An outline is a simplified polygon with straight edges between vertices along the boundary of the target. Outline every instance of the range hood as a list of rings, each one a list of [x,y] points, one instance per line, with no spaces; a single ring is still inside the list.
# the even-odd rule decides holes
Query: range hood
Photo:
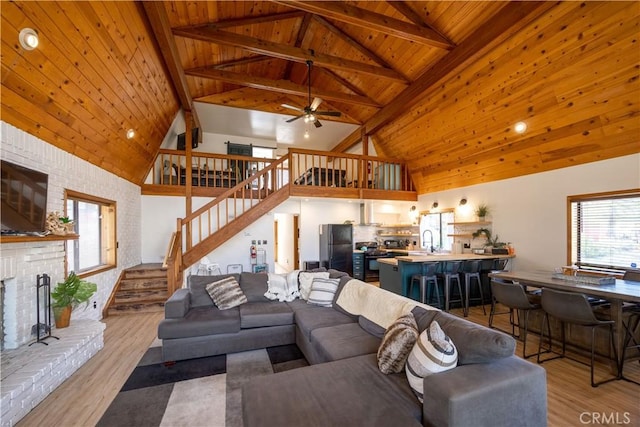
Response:
[[[374,214],[373,203],[370,201],[368,201],[360,204],[360,225],[377,226],[381,224],[375,222],[374,218]]]

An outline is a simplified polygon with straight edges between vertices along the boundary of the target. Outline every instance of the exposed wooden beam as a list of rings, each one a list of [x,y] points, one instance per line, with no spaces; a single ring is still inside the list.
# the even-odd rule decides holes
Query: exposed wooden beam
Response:
[[[405,78],[395,71],[390,69],[362,63],[316,52],[312,49],[304,49],[229,32],[217,30],[208,26],[179,28],[173,29],[173,35],[237,47],[256,53],[303,63],[311,59],[316,66],[368,74],[406,84]]]
[[[304,11],[289,11],[289,12],[269,14],[265,15],[223,20],[208,24],[218,29],[222,28],[226,28],[238,26],[244,26],[282,20],[299,18],[306,14]]]
[[[452,46],[456,45],[451,41],[448,38],[432,25],[425,21],[421,15],[413,10],[405,1],[391,0],[387,0],[387,3],[393,7],[404,16],[415,24],[419,26],[428,28],[440,35],[443,39],[448,41]]]
[[[430,28],[417,26],[394,18],[364,9],[339,1],[297,1],[275,0],[276,3],[302,10],[361,27],[408,40],[444,49],[454,48],[448,40],[444,39],[441,35]]]
[[[510,2],[495,15],[475,31],[448,54],[430,67],[413,83],[365,123],[366,134],[372,134],[391,121],[408,111],[413,106],[420,102],[430,91],[434,89],[439,81],[459,69],[472,62],[477,60],[545,12],[557,5],[557,3],[541,1],[542,2]]]
[[[229,68],[235,66],[242,65],[269,60],[273,58],[265,55],[256,55],[254,56],[246,57],[238,59],[231,60],[212,65],[212,68],[219,69]]]
[[[184,71],[181,64],[180,57],[172,33],[165,7],[163,2],[146,1],[142,3],[156,40],[160,48],[160,52],[167,68],[182,108],[186,112],[191,112],[191,117],[193,121],[193,127],[200,127],[199,119],[192,100]],[[198,133],[198,143],[201,143],[202,132]],[[188,124],[186,128],[191,128]]]
[[[347,80],[343,78],[331,70],[324,68],[317,68],[321,72],[329,76],[348,89],[356,94],[363,96],[366,96],[364,91],[357,87]]]
[[[311,22],[312,14],[306,13],[300,25],[294,45],[296,48],[300,48],[305,37],[307,33],[309,26]],[[285,70],[283,74],[285,80],[291,80],[291,74],[292,68],[294,63],[291,61],[287,61]]]
[[[372,51],[364,46],[344,31],[333,24],[323,17],[317,15],[313,15],[314,19],[331,32],[335,34],[351,46],[381,66],[388,68],[393,69],[391,65]],[[408,81],[409,79],[405,76]]]
[[[209,67],[201,67],[199,68],[184,70],[186,74],[191,76],[218,80],[233,84],[282,93],[308,97],[308,86],[300,85],[284,80],[275,80],[266,78],[251,76],[244,74],[214,69]],[[380,105],[368,98],[363,96],[355,95],[312,88],[312,95],[326,100],[373,107],[380,107]]]

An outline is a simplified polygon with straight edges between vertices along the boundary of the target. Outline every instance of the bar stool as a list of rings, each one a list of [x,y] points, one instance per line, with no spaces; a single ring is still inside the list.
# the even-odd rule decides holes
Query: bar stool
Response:
[[[537,358],[537,362],[541,363],[566,356],[565,323],[573,324],[591,328],[591,358],[590,365],[591,383],[592,387],[596,387],[601,384],[619,379],[620,373],[616,347],[614,341],[614,332],[613,327],[615,322],[611,320],[601,320],[597,319],[589,302],[586,295],[578,293],[566,292],[543,288],[542,290],[541,305],[545,313],[541,330],[541,335]],[[608,326],[611,345],[614,351],[614,358],[617,370],[616,376],[599,382],[594,382],[594,361],[595,329],[602,326]],[[562,353],[549,359],[541,360],[540,355],[542,352],[542,343],[544,340],[544,325],[549,322],[550,316],[555,318],[561,322]],[[552,338],[549,332],[549,345],[548,350],[552,352]]]
[[[409,297],[412,297],[414,283],[418,282],[420,289],[420,303],[431,304],[432,298],[435,293],[438,308],[442,308],[436,273],[440,263],[438,262],[425,262],[421,264],[421,273],[412,275],[409,290]]]
[[[480,295],[479,299],[482,305],[484,316],[486,314],[484,298],[480,274],[482,261],[480,260],[471,260],[469,261],[465,261],[463,268],[465,287],[465,292],[464,317],[468,317],[469,308],[470,296],[471,284],[474,279],[478,287]],[[478,300],[478,298],[473,298],[473,300]]]
[[[443,261],[442,271],[437,276],[442,279],[444,283],[445,305],[445,311],[449,311],[450,303],[453,302],[459,302],[464,308],[464,303],[459,274],[462,265],[462,261]],[[451,300],[451,288],[452,287],[454,279],[457,285],[459,294],[459,299],[455,300]]]
[[[541,310],[541,305],[532,300],[532,295],[526,293],[524,287],[520,284],[511,283],[492,279],[491,283],[492,299],[492,303],[489,318],[489,328],[498,329],[493,326],[493,321],[496,315],[509,314],[509,320],[511,327],[511,335],[515,338],[520,339],[523,343],[523,358],[528,358],[536,355],[538,353],[526,354],[526,350],[529,320],[529,313],[534,310]],[[500,312],[496,312],[496,305],[499,303],[507,307],[509,311]],[[519,330],[521,326],[523,330],[522,336],[519,332],[516,336],[515,330],[516,326]],[[520,311],[524,312],[524,322],[521,322],[520,315]]]

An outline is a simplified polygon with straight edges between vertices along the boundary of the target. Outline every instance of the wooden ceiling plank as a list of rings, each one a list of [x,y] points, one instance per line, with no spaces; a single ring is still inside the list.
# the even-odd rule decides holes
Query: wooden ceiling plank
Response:
[[[161,141],[164,135],[160,126],[166,119],[159,110],[158,96],[145,96],[146,92],[139,87],[139,80],[145,77],[144,72],[136,67],[137,63],[135,53],[137,49],[129,52],[125,41],[128,37],[122,37],[121,33],[112,35],[107,29],[117,27],[118,23],[109,24],[104,22],[95,9],[99,2],[78,2],[74,4],[85,19],[76,20],[76,24],[84,22],[96,28],[104,28],[105,31],[95,31],[96,37],[91,45],[96,54],[102,53],[101,58],[104,64],[109,64],[114,77],[111,81],[112,86],[116,81],[118,86],[112,87],[115,92],[119,92],[119,86],[129,98],[124,104],[135,104],[140,112],[125,125],[137,130],[139,135],[144,134],[151,139]],[[147,78],[148,83],[145,88],[155,87],[154,82]],[[86,36],[88,28],[79,27],[80,32]],[[151,154],[155,151],[155,147],[148,146],[148,150]],[[99,48],[96,38],[101,41],[104,49]],[[123,78],[118,78],[115,74],[117,69]]]
[[[343,40],[348,44],[376,63],[385,68],[394,69],[389,63],[372,51],[360,43],[344,31],[333,24],[323,17],[317,15],[313,15],[313,18],[331,32],[333,33]],[[411,81],[407,76],[403,76],[407,81]],[[397,69],[395,71],[402,75]]]
[[[436,33],[444,40],[448,42],[452,46],[456,45],[450,40],[440,31],[433,25],[430,23],[425,21],[422,16],[412,9],[405,1],[395,0],[387,0],[387,3],[394,8],[405,17],[416,25],[428,28],[432,31]]]
[[[368,134],[374,133],[391,121],[396,119],[418,103],[432,90],[439,81],[458,69],[478,59],[546,11],[555,6],[554,2],[513,2],[508,4],[470,36],[457,46],[443,58],[424,72],[421,76],[408,87],[391,102],[384,107],[365,124]]]
[[[202,24],[177,27],[175,28],[192,28],[204,26],[208,26],[219,29],[240,26],[247,26],[264,23],[299,18],[305,15],[304,11],[293,10],[285,12],[254,16],[230,19],[224,19],[219,21]]]
[[[320,72],[325,73],[344,87],[356,94],[362,96],[366,96],[366,93],[364,91],[352,84],[347,80],[343,78],[331,70],[324,68],[319,68]]]
[[[100,90],[92,84],[96,81],[89,78],[95,75],[93,69],[77,65],[81,63],[81,57],[71,50],[63,52],[57,50],[58,43],[54,43],[48,47],[47,56],[41,51],[37,50],[30,53],[27,59],[13,65],[13,72],[19,72],[25,76],[33,76],[42,86],[52,88],[49,96],[68,96],[67,100],[68,105],[77,106],[81,109],[87,109],[93,116],[99,120],[98,128],[103,126],[107,129],[122,129],[119,113],[113,107],[113,94],[108,90]],[[40,29],[45,29],[49,40],[56,40],[56,31],[49,26],[49,21],[43,17],[38,20]],[[3,58],[5,53],[13,50],[14,46],[6,45],[3,39]],[[124,133],[116,136],[111,134],[111,142],[124,138]],[[92,101],[93,93],[100,93],[104,94],[96,102]],[[148,157],[153,155],[141,149],[138,154]],[[10,28],[10,23],[5,20],[3,14],[3,28]],[[10,72],[5,72],[4,75],[9,76]]]
[[[443,49],[452,49],[453,47],[449,41],[445,39],[438,33],[427,27],[422,27],[384,15],[354,6],[344,2],[334,1],[285,1],[277,0],[276,3],[291,7],[343,22],[397,37],[414,42],[420,43]]]
[[[254,63],[272,59],[273,58],[265,55],[256,55],[252,56],[221,62],[223,63],[217,63],[211,66],[212,68],[217,69],[222,69]]]
[[[238,47],[255,53],[267,55],[291,61],[304,63],[308,60],[312,60],[315,66],[368,74],[402,83],[406,83],[405,79],[393,70],[349,60],[342,58],[317,52],[312,49],[304,49],[233,33],[209,28],[200,27],[187,29],[174,29],[173,34],[177,36],[196,39],[209,42],[223,44]]]
[[[168,19],[165,7],[163,2],[145,1],[143,3],[146,14],[151,26],[166,66],[183,109],[192,113],[192,119],[194,123],[194,127],[200,127],[200,122],[192,100],[186,78],[171,30]],[[199,133],[200,141],[202,133]]]
[[[209,68],[199,68],[197,69],[184,70],[186,75],[205,78],[221,80],[230,83],[260,89],[307,97],[308,89],[305,85],[300,85],[284,80],[276,80],[252,76],[243,74]],[[320,89],[312,88],[312,94],[323,99],[339,102],[377,107],[379,106],[374,101],[362,96],[324,90]]]

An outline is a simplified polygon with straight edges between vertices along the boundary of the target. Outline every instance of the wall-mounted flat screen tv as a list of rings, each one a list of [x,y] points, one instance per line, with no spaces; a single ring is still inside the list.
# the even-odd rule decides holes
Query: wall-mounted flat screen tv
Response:
[[[186,131],[185,133],[179,134],[177,137],[177,150],[185,151],[186,147]],[[198,147],[198,140],[199,128],[193,128],[192,131],[192,148],[195,148],[194,149]]]
[[[45,227],[47,200],[48,175],[31,169],[2,160],[0,164],[1,188],[0,206],[1,228],[3,233],[10,232],[43,232]]]

